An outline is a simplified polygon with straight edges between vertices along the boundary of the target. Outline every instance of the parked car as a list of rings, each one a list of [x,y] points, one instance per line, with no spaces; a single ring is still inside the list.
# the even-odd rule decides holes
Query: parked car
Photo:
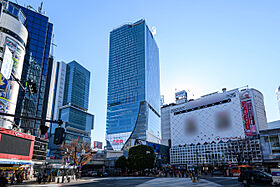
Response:
[[[223,176],[224,174],[222,171],[218,170],[214,170],[213,173],[213,175],[219,176]]]
[[[238,178],[238,181],[243,183],[245,185],[256,184],[260,184],[264,185],[265,184],[269,184],[271,185],[273,181],[272,179],[272,175],[269,174],[263,171],[257,170],[246,170],[242,172],[241,173]]]
[[[82,177],[85,177],[89,176],[88,172],[86,171],[82,171],[81,174]]]
[[[95,171],[89,171],[88,174],[90,176],[95,177],[93,176],[98,176],[97,172]]]
[[[98,175],[100,177],[107,177],[108,175],[108,173],[106,172],[99,172]]]

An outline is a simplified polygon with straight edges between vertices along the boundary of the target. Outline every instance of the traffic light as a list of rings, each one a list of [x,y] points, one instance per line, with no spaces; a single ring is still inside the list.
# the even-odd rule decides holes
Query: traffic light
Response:
[[[31,95],[37,93],[37,87],[35,82],[32,81],[34,80],[28,80],[27,85],[28,85],[28,89]]]
[[[54,143],[54,144],[58,145],[63,143],[64,139],[64,135],[65,129],[61,127],[57,127],[55,130]]]

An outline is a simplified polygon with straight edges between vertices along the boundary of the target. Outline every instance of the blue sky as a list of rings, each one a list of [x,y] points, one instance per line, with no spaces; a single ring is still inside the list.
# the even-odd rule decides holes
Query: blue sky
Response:
[[[219,91],[224,87],[231,89],[248,85],[261,91],[264,95],[266,109],[268,121],[279,120],[279,113],[276,99],[275,90],[280,84],[279,74],[280,70],[280,54],[279,50],[280,40],[280,14],[279,10],[280,1],[246,0],[141,0],[104,0],[100,1],[92,0],[75,1],[71,0],[49,0],[44,2],[44,9],[54,25],[55,38],[54,42],[57,46],[54,53],[56,60],[62,60],[66,62],[76,60],[91,71],[91,85],[89,111],[95,115],[95,126],[94,139],[104,141],[106,120],[106,106],[109,32],[113,29],[126,23],[134,22],[144,17],[150,28],[155,27],[157,32],[155,37],[160,50],[161,80],[161,94],[165,96],[166,103],[173,101],[175,89],[179,90],[186,89],[190,90],[192,97],[198,97],[204,94]],[[40,0],[16,0],[23,5],[31,5],[35,8],[40,5]]]

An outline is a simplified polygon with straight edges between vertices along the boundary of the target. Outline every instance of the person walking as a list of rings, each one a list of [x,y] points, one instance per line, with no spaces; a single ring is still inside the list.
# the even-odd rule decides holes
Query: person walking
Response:
[[[24,177],[25,175],[23,171],[22,171],[20,176],[21,178],[21,184],[24,180]]]
[[[13,185],[15,181],[15,172],[13,170],[13,173],[11,177],[11,185]]]
[[[40,171],[38,174],[38,183],[40,184],[42,180],[42,176]]]
[[[20,183],[20,171],[17,171],[16,173],[16,177],[17,183]]]
[[[0,187],[7,187],[8,185],[8,181],[6,177],[4,175],[4,171],[1,171],[0,176]]]

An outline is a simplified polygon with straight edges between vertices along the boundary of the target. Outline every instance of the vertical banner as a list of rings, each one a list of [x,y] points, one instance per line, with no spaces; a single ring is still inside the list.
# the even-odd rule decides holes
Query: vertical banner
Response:
[[[251,131],[249,117],[247,107],[247,103],[246,101],[242,101],[242,107],[244,119],[245,126],[246,132],[246,136],[251,136]]]
[[[247,106],[248,110],[249,120],[251,128],[252,135],[256,135],[257,134],[255,122],[254,117],[252,103],[252,101],[250,100],[247,101]]]

